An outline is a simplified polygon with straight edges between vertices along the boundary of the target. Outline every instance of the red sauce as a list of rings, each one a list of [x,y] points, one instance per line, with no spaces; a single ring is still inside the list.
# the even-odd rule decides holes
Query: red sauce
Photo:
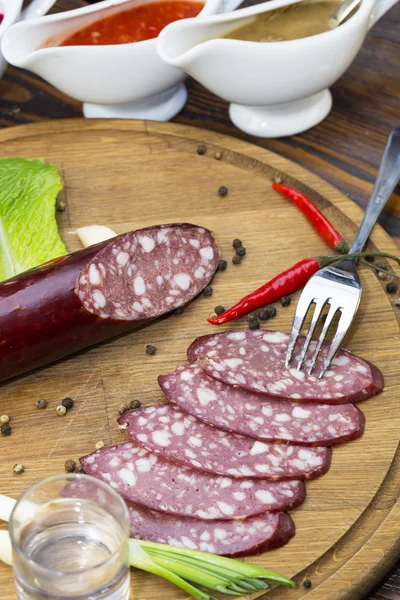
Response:
[[[157,37],[161,30],[171,22],[178,20],[197,16],[203,7],[204,3],[179,0],[170,0],[163,2],[156,2],[135,7],[100,20],[73,34],[58,44],[62,46],[91,45],[98,45],[121,44],[141,41]]]

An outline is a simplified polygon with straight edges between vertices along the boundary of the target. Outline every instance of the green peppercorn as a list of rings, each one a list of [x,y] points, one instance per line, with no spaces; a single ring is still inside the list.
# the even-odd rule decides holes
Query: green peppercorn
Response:
[[[227,261],[223,259],[221,259],[218,261],[217,270],[220,271],[225,271],[227,267]]]
[[[157,348],[153,345],[150,344],[146,345],[146,354],[151,355],[153,355],[157,352]]]
[[[63,399],[61,404],[68,410],[70,410],[74,405],[74,401],[69,397]]]
[[[395,283],[394,282],[390,282],[386,284],[386,291],[390,294],[392,294],[396,292],[397,291],[397,287]]]
[[[138,399],[131,401],[130,405],[130,409],[135,410],[133,409],[137,409],[141,407],[141,403],[140,400],[136,400]]]
[[[213,290],[213,289],[211,285],[207,285],[204,289],[203,291],[203,295],[206,297],[208,297],[212,296]]]
[[[228,188],[225,186],[220,186],[218,190],[218,192],[219,196],[224,197],[228,194]]]
[[[237,254],[235,254],[232,259],[232,263],[238,265],[236,264],[240,264],[242,261],[242,257]]]
[[[236,238],[235,238],[232,243],[233,248],[237,249],[238,248],[242,246],[242,241],[240,239]]]
[[[10,427],[9,423],[5,423],[1,425],[0,430],[2,435],[4,436],[8,436],[11,434],[12,430],[11,425]]]
[[[246,248],[242,246],[236,249],[236,255],[241,256],[239,257],[244,257],[246,253]]]
[[[216,306],[214,310],[215,314],[218,316],[225,312],[225,308],[223,306],[219,305],[220,306]]]
[[[48,405],[48,404],[47,400],[43,399],[39,399],[36,403],[37,408],[40,409],[46,409]]]
[[[25,470],[24,465],[20,463],[18,463],[14,465],[13,469],[14,473],[18,475],[23,473]]]
[[[289,296],[283,296],[280,300],[281,303],[283,307],[289,306],[291,302],[291,297]]]
[[[67,409],[62,405],[60,405],[56,407],[56,411],[59,416],[65,416],[66,412],[67,414]]]

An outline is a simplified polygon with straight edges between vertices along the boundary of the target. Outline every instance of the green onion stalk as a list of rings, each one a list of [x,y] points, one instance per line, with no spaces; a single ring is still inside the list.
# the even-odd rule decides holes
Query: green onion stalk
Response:
[[[200,585],[206,589],[234,596],[239,596],[256,591],[268,589],[271,584],[281,585],[292,588],[296,587],[295,582],[274,572],[246,563],[232,559],[194,550],[174,547],[168,545],[138,540],[129,539],[129,565],[162,577],[179,587],[197,600],[217,600],[214,596],[196,587],[192,583]]]

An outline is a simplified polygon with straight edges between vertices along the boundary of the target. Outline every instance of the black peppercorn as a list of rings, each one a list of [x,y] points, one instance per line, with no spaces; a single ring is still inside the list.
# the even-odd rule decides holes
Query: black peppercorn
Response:
[[[36,403],[37,408],[42,409],[46,409],[48,405],[48,402],[44,399],[39,399]]]
[[[149,355],[153,355],[157,352],[157,348],[153,345],[150,344],[146,345],[146,353]]]
[[[268,306],[266,309],[268,313],[269,317],[267,318],[274,318],[276,316],[277,312],[276,308],[273,306]]]
[[[225,186],[220,186],[218,190],[218,192],[219,196],[224,197],[228,194],[228,188]]]
[[[258,318],[263,321],[269,319],[269,313],[267,309],[263,308],[257,314]]]
[[[392,294],[396,292],[397,291],[397,287],[395,283],[393,282],[388,282],[386,286],[386,291],[390,294]]]
[[[220,271],[225,271],[227,267],[227,261],[223,259],[221,259],[218,261],[217,270]]]
[[[232,247],[236,249],[242,246],[242,241],[240,239],[236,238],[233,240]]]
[[[65,463],[64,467],[66,472],[74,472],[76,468],[76,464],[74,460],[70,459],[68,459]]]
[[[236,249],[236,254],[241,257],[245,256],[246,252],[246,248],[242,246]]]
[[[289,306],[291,302],[291,297],[289,296],[283,296],[280,300],[281,303],[283,307]]]
[[[212,295],[213,291],[213,289],[211,285],[207,285],[204,289],[203,291],[203,295],[206,297],[210,297]]]
[[[303,586],[306,588],[310,588],[312,587],[312,583],[311,580],[306,579],[305,581],[304,579]]]
[[[240,264],[242,261],[242,257],[237,254],[235,254],[232,259],[232,263],[235,264]]]
[[[366,257],[365,255],[365,260],[372,263],[373,261],[374,263],[375,258],[374,256],[368,255]]]
[[[3,424],[2,424],[0,428],[1,434],[4,436],[8,436],[11,434],[12,430],[11,426],[7,423]]]
[[[123,414],[129,410],[129,407],[126,403],[122,403],[124,404],[119,405],[117,409],[118,414],[122,416]]]
[[[61,404],[68,410],[69,410],[73,407],[74,403],[74,401],[69,397],[65,398],[64,398]]]
[[[138,400],[135,400],[131,401],[129,406],[131,410],[137,409],[141,407],[141,402]]]
[[[215,307],[214,311],[217,316],[221,315],[224,311],[225,313],[225,308],[222,306],[220,305]]]
[[[199,145],[197,149],[197,153],[198,155],[202,155],[206,154],[207,150],[207,149],[205,145]]]
[[[387,270],[387,266],[386,263],[382,262],[378,262],[374,265],[379,269],[383,269]]]
[[[251,315],[248,320],[249,328],[250,330],[254,330],[259,329],[260,326],[257,317],[253,315]]]
[[[185,309],[184,310],[184,306],[182,306],[177,308],[176,308],[174,312],[175,315],[179,315],[183,313]]]

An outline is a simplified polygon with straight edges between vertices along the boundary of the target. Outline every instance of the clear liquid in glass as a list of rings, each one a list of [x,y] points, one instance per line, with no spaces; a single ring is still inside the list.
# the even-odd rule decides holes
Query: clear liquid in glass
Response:
[[[15,566],[15,579],[19,600],[129,600],[129,570],[121,557],[121,544],[124,534],[116,518],[90,499],[62,498],[43,504],[21,533],[20,547],[26,560],[35,562],[35,577],[24,568],[24,563]]]

